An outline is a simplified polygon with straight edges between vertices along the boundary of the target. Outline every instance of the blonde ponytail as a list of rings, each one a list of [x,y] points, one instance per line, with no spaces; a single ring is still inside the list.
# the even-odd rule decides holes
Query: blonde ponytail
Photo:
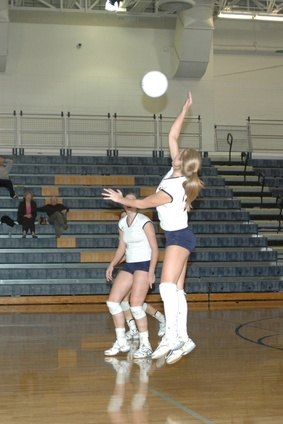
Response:
[[[204,185],[198,174],[201,168],[202,159],[201,158],[201,154],[197,151],[193,149],[186,149],[181,153],[182,167],[181,165],[182,174],[187,178],[183,185],[185,191],[186,205],[187,210],[192,209],[192,205],[193,201],[197,198],[200,192]]]

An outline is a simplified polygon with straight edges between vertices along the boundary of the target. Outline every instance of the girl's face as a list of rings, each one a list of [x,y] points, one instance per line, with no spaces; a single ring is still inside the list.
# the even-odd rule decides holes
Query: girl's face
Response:
[[[126,213],[131,212],[136,212],[136,208],[127,206],[124,206],[125,211]],[[131,199],[135,200],[136,198],[137,197],[133,194],[129,194],[125,196],[127,199]]]
[[[50,199],[51,206],[52,205],[56,205],[57,203],[57,197],[56,196],[52,196]]]
[[[25,196],[25,200],[29,202],[32,200],[32,194],[31,193],[27,193]]]

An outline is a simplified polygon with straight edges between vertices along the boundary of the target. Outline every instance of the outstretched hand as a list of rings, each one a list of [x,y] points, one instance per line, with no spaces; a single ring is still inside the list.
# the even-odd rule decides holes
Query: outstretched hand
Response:
[[[184,108],[187,112],[189,110],[192,105],[192,95],[190,91],[189,91],[187,95],[187,98],[185,103],[183,107],[183,110]]]
[[[123,195],[121,191],[119,190],[114,190],[110,188],[104,188],[102,194],[103,198],[106,200],[112,200],[112,201],[117,203],[121,203],[122,198],[123,200]]]

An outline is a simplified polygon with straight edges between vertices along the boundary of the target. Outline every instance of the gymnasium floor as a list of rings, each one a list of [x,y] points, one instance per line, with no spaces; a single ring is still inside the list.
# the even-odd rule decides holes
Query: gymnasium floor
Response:
[[[105,360],[103,351],[112,345],[114,332],[111,319],[103,307],[82,305],[78,307],[7,307],[0,309],[0,357],[1,363],[0,424],[152,424],[214,423],[219,424],[283,424],[283,310],[279,307],[258,308],[239,306],[229,309],[192,308],[189,314],[191,336],[197,344],[197,349],[174,365],[166,365],[163,360],[145,360],[133,361],[129,353]],[[154,348],[158,343],[156,321],[149,317],[151,340]]]

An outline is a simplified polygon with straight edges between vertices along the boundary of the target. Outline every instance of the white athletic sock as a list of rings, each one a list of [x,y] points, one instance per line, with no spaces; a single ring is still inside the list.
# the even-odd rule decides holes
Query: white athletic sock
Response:
[[[187,326],[188,308],[186,297],[184,290],[177,290],[178,304],[178,310],[177,325],[178,335],[181,341],[187,341],[189,338],[187,330]]]
[[[148,345],[150,345],[149,340],[149,335],[148,331],[142,331],[144,332],[139,332],[140,341],[140,345],[150,346]]]
[[[166,330],[165,337],[168,341],[170,347],[174,347],[178,341],[177,328],[178,302],[177,289],[176,284],[172,283],[161,283],[159,287],[161,297],[163,301],[164,305],[165,316],[166,324]]]
[[[116,335],[117,340],[120,345],[123,345],[127,343],[126,339],[126,335],[125,328],[117,328],[115,329]]]
[[[155,317],[159,322],[163,322],[165,321],[165,317],[164,316],[161,312],[157,311],[156,312],[154,315],[154,319]]]

